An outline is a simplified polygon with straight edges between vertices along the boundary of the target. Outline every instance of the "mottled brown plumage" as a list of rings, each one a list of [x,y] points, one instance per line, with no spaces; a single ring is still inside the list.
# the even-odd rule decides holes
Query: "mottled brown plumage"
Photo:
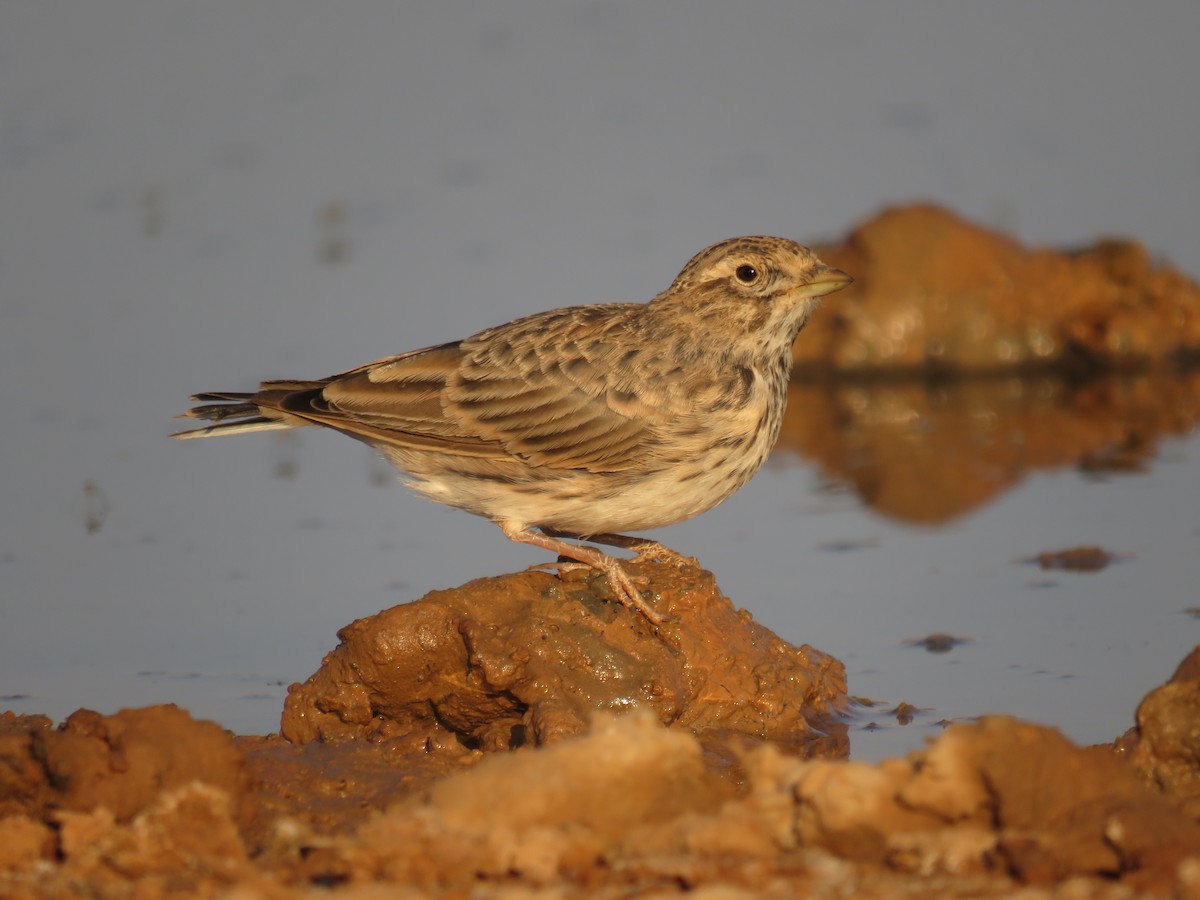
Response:
[[[810,250],[789,240],[758,236],[729,239],[696,254],[667,290],[648,303],[569,307],[524,317],[456,342],[400,354],[318,381],[265,381],[257,393],[204,393],[186,416],[214,421],[212,426],[173,435],[184,438],[312,425],[327,426],[372,445],[401,470],[415,489],[435,500],[494,520],[510,539],[540,546],[605,572],[619,600],[659,621],[618,561],[595,548],[571,543],[563,537],[583,538],[635,550],[642,556],[681,558],[657,544],[622,534],[681,522],[722,502],[756,473],[776,440],[785,407],[792,343],[823,295],[845,287],[850,277],[821,263]]]

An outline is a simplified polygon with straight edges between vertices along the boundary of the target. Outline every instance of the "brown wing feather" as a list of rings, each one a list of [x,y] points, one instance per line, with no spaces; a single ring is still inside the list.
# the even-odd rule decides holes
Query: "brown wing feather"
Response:
[[[386,432],[396,432],[399,440],[410,434],[431,438],[447,438],[470,441],[479,437],[446,417],[442,402],[447,381],[462,362],[463,354],[457,342],[389,358],[329,379],[320,393],[320,409],[328,415],[344,415],[359,423],[374,426]]]
[[[442,399],[447,379],[462,361],[460,343],[454,342],[383,359],[326,379],[309,390],[270,396],[273,383],[263,383],[265,391],[256,398],[273,408],[330,427],[372,443],[465,456],[493,458],[506,456],[504,448],[496,442],[485,440],[445,416]]]
[[[376,443],[455,455],[497,459],[518,458],[533,466],[618,471],[638,467],[659,443],[658,426],[683,408],[671,366],[654,364],[656,348],[646,345],[636,359],[627,353],[615,359],[606,332],[623,327],[628,317],[607,316],[607,331],[596,333],[596,320],[584,321],[571,311],[559,310],[518,320],[468,339],[380,360],[316,383],[265,383],[255,399],[263,405]],[[639,307],[613,306],[614,311]]]
[[[595,472],[625,470],[638,467],[659,443],[658,427],[676,412],[671,404],[648,405],[639,401],[634,387],[642,388],[640,376],[613,351],[609,338],[613,332],[629,328],[629,322],[643,306],[615,305],[604,308],[590,307],[586,317],[575,311],[555,311],[495,329],[464,342],[465,360],[448,382],[444,401],[449,415],[486,440],[499,441],[508,452],[534,465],[558,468],[587,468]]]

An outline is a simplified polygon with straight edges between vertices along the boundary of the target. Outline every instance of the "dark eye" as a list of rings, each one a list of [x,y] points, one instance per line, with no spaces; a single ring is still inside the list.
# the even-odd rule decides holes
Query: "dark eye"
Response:
[[[754,266],[747,264],[742,264],[736,269],[735,274],[738,280],[745,284],[750,284],[757,280],[759,275],[758,271]]]

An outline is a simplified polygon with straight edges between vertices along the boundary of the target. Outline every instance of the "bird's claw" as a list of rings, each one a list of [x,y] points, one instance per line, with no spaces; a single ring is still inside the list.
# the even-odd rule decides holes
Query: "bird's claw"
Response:
[[[606,577],[615,598],[622,605],[645,616],[652,624],[659,625],[668,619],[655,611],[642,596],[637,584],[647,585],[651,582],[648,577],[640,575],[630,575],[618,560],[613,559],[610,564],[598,566],[571,560],[560,560],[537,563],[527,567],[527,571],[554,570],[560,577],[567,572],[576,572],[582,570],[598,572]]]
[[[613,559],[603,567],[608,578],[609,584],[618,601],[628,608],[642,614],[654,625],[662,625],[667,619],[651,607],[643,597],[635,582],[649,584],[649,579],[644,576],[631,576],[624,568],[619,560]]]
[[[655,561],[667,564],[679,569],[700,566],[697,558],[684,555],[667,547],[656,541],[648,541],[632,548],[635,552],[634,561],[640,563]]]

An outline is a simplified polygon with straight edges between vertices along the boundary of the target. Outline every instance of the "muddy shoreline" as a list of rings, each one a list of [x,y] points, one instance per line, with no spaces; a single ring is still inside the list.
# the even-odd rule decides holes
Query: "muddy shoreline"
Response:
[[[412,896],[483,894],[621,896],[709,889],[750,896],[1010,896],[1200,896],[1200,647],[1130,715],[1133,727],[1106,746],[1078,747],[1053,729],[999,716],[951,724],[923,750],[875,764],[848,761],[852,704],[843,664],[814,647],[790,645],[735,606],[703,567],[632,564],[668,620],[659,628],[614,602],[603,577],[524,572],[473,581],[350,623],[315,674],[290,688],[277,735],[238,737],[171,704],[100,715],[81,709],[57,727],[47,716],[0,714],[0,895],[7,897],[184,896],[301,896],[318,890]],[[889,210],[818,253],[858,281],[817,317],[796,348],[799,377],[781,445],[814,459],[883,514],[918,522],[945,522],[998,494],[1031,466],[1135,467],[1151,456],[1159,435],[1188,433],[1200,417],[1196,370],[1185,365],[1200,354],[1200,288],[1132,242],[1109,240],[1072,252],[1030,249],[932,206]],[[938,425],[917,444],[886,425],[911,414]],[[1045,372],[1037,390],[1013,389],[1010,373]],[[864,381],[887,385],[870,403],[855,392]]]
[[[949,896],[1004,896],[1022,886],[1087,888],[1089,895],[1129,889],[1166,894],[1200,887],[1200,649],[1140,705],[1136,726],[1109,746],[1079,748],[1053,729],[996,716],[951,726],[925,750],[874,765],[847,761],[846,689],[842,664],[811,648],[788,646],[724,597],[708,572],[647,563],[637,569],[674,622],[657,630],[610,599],[602,577],[558,584],[552,575],[530,572],[480,580],[352,623],[312,678],[291,688],[280,735],[237,737],[172,705],[126,710],[109,717],[82,709],[57,728],[44,716],[0,717],[0,890],[7,896],[217,895],[236,886],[256,896],[294,896],[314,889],[387,886],[449,896],[476,889],[607,895],[720,887],[766,895],[829,891],[870,897],[925,890]]]

